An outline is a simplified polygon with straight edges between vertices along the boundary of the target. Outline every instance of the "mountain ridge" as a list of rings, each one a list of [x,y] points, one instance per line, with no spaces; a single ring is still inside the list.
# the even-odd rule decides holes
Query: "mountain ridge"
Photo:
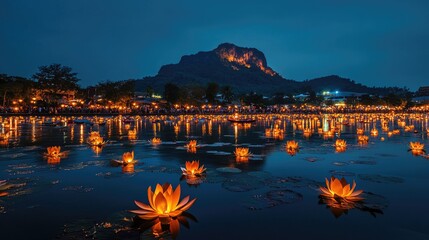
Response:
[[[163,92],[164,85],[168,83],[172,83],[182,87],[205,86],[211,82],[215,82],[221,86],[229,86],[237,93],[247,93],[251,91],[256,93],[268,95],[280,92],[289,94],[312,91],[335,90],[363,93],[376,94],[382,93],[389,89],[389,92],[398,90],[400,88],[383,88],[370,87],[357,83],[352,80],[335,75],[326,76],[304,81],[299,81],[287,79],[268,66],[266,58],[263,52],[255,48],[240,47],[230,43],[223,43],[211,51],[201,51],[194,54],[186,55],[182,56],[178,63],[163,65],[155,76],[147,77],[136,81],[136,91],[143,91],[149,87],[153,88],[156,92]]]

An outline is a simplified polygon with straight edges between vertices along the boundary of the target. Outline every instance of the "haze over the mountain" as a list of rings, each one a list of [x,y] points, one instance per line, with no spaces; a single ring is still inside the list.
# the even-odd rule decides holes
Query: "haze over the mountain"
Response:
[[[200,52],[196,54],[183,56],[179,63],[165,65],[161,67],[157,75],[152,77],[147,77],[136,82],[136,91],[144,91],[149,85],[157,92],[162,93],[166,83],[173,83],[181,87],[202,86],[207,86],[208,83],[215,82],[221,86],[231,86],[235,93],[246,93],[253,91],[262,94],[270,95],[278,92],[289,93],[294,93],[305,92],[311,90],[317,91],[330,90],[335,90],[366,93],[380,93],[385,88],[371,88],[354,82],[349,79],[343,78],[335,75],[318,78],[307,81],[301,82],[285,79],[268,66],[264,53],[254,48],[239,47],[230,43],[223,43],[212,51]]]

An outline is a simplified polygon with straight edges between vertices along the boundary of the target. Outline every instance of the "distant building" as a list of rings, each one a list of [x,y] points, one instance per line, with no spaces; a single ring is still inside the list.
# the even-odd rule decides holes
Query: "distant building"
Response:
[[[337,91],[333,92],[322,92],[322,94],[321,94],[325,99],[326,100],[330,100],[334,102],[335,103],[345,103],[346,99],[359,99],[361,96],[366,95],[368,94],[366,93],[347,92],[340,91]]]
[[[420,96],[412,98],[412,101],[416,103],[425,104],[429,103],[429,96]]]

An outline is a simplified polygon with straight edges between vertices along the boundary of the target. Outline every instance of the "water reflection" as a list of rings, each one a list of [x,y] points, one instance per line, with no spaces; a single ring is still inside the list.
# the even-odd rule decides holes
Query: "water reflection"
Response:
[[[162,222],[158,219],[150,220],[146,220],[136,217],[133,220],[133,228],[138,230],[141,234],[141,236],[144,236],[146,232],[150,232],[154,238],[160,239],[164,239],[170,236],[174,239],[177,238],[180,232],[180,225],[190,230],[190,220],[196,223],[198,222],[196,217],[189,213],[184,213],[179,216],[175,218],[171,219],[171,221],[167,222]]]

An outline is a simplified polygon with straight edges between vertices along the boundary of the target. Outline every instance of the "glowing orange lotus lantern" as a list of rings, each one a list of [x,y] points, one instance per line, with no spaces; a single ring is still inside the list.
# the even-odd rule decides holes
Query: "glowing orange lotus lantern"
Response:
[[[409,147],[411,151],[413,154],[414,155],[423,155],[421,154],[425,153],[424,146],[425,145],[419,142],[410,142],[409,145]]]
[[[335,143],[335,147],[337,152],[344,152],[346,150],[347,146],[347,145],[346,141],[341,139],[337,139]]]
[[[206,170],[206,168],[204,168],[204,165],[199,166],[199,161],[195,161],[189,162],[191,161],[186,161],[185,165],[185,169],[181,167],[182,173],[183,175],[192,176],[198,176],[203,174]]]
[[[190,208],[194,203],[197,199],[190,200],[189,196],[183,198],[179,203],[181,190],[180,185],[174,190],[171,184],[166,183],[163,185],[157,184],[155,190],[153,193],[150,185],[147,190],[148,194],[149,205],[143,203],[135,200],[135,204],[141,209],[129,211],[136,214],[142,219],[149,220],[159,218],[160,222],[169,223],[171,219],[177,217]]]
[[[332,130],[328,131],[327,131],[323,133],[324,140],[325,139],[333,138],[334,134],[334,131]]]
[[[297,152],[299,152],[299,143],[297,141],[293,140],[289,141],[287,141],[286,146],[286,150],[288,154],[292,156],[296,155]]]
[[[363,190],[359,190],[355,191],[356,184],[354,180],[352,186],[350,186],[347,182],[344,177],[340,180],[332,176],[330,182],[329,180],[325,178],[326,186],[326,188],[321,186],[319,189],[322,191],[322,195],[326,197],[336,198],[337,197],[352,201],[362,200],[362,198],[358,196],[363,192]]]
[[[137,162],[134,159],[134,151],[131,152],[125,152],[122,157],[122,163],[125,165],[129,164],[133,164]]]
[[[93,132],[95,131],[91,132],[89,137],[88,138],[88,143],[92,146],[101,146],[105,144],[103,137],[100,136],[99,132]]]
[[[241,163],[246,162],[248,161],[250,156],[252,156],[252,154],[249,150],[249,148],[239,147],[238,146],[234,152],[234,153],[236,157],[236,161]]]
[[[61,152],[61,147],[59,146],[51,146],[53,147],[48,147],[47,149],[47,153],[45,153],[45,156],[54,158],[58,158],[62,156],[64,154],[62,153]]]
[[[155,137],[150,140],[151,144],[156,145],[163,143],[162,142],[160,138],[157,138]]]
[[[408,125],[410,126],[405,126],[404,128],[405,132],[410,132],[414,130],[414,125]]]
[[[371,135],[374,136],[378,136],[378,130],[375,128],[374,127],[371,131]]]
[[[187,144],[184,146],[186,147],[188,152],[195,153],[196,153],[197,149],[197,140],[192,140]]]
[[[363,135],[364,133],[364,129],[360,128],[357,129],[357,134],[359,135]]]
[[[237,147],[235,151],[234,152],[235,156],[238,157],[249,157],[253,154],[249,151],[249,148],[241,147]]]
[[[129,130],[128,133],[128,139],[132,140],[136,140],[137,136],[137,134],[136,130]]]
[[[88,139],[88,142],[93,142],[96,138],[100,137],[100,136],[99,132],[95,131],[91,131],[93,132],[90,132]]]
[[[185,146],[188,148],[196,148],[197,146],[197,140],[192,140]]]
[[[358,143],[361,144],[367,144],[369,140],[368,136],[364,135],[359,135],[358,138]]]

